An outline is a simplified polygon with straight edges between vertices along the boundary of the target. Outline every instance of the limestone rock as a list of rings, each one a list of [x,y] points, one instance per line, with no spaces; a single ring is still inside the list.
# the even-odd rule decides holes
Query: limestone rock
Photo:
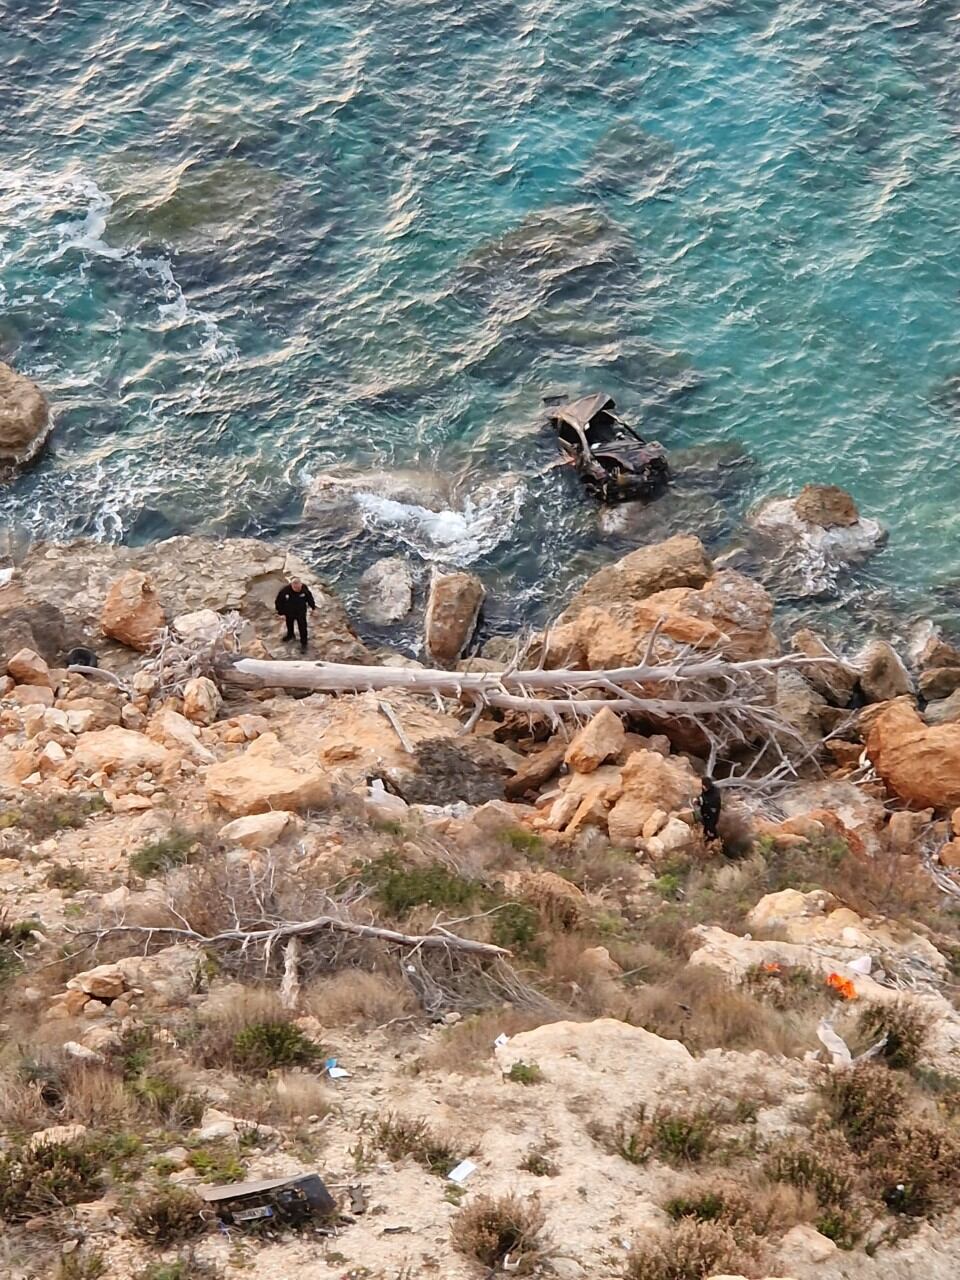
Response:
[[[190,721],[199,725],[208,726],[215,721],[223,701],[220,691],[214,681],[206,677],[201,676],[188,681],[184,687],[183,700],[183,715]]]
[[[960,723],[927,726],[908,699],[898,699],[889,703],[872,721],[867,739],[867,753],[878,773],[889,788],[902,799],[918,806],[938,809],[953,808],[960,804]]]
[[[80,1142],[84,1139],[88,1131],[86,1125],[79,1123],[75,1123],[49,1127],[33,1134],[27,1142],[27,1150],[34,1151],[48,1146],[71,1145]]]
[[[49,410],[45,397],[34,383],[0,361],[0,467],[18,467],[30,462],[42,448],[51,430]]]
[[[937,701],[930,701],[924,710],[923,717],[928,724],[937,725],[952,723],[960,720],[960,688],[957,688],[950,696]]]
[[[49,668],[46,662],[34,651],[28,648],[22,648],[9,658],[7,664],[7,672],[18,685],[37,686],[49,686],[51,682]]]
[[[564,760],[567,747],[563,742],[551,742],[540,750],[526,758],[514,774],[505,784],[505,795],[508,800],[521,798],[529,792],[536,792],[557,773]]]
[[[164,611],[156,591],[144,573],[131,569],[112,583],[105,599],[101,619],[101,628],[104,635],[138,651],[147,652],[153,647],[165,625]]]
[[[174,751],[188,755],[199,763],[209,764],[214,762],[215,757],[201,742],[197,726],[168,706],[164,706],[153,715],[146,727],[146,735],[151,739],[162,744]]]
[[[801,629],[791,637],[791,646],[794,652],[804,657],[827,661],[802,667],[803,679],[822,696],[835,706],[846,707],[849,703],[858,679],[858,673],[853,667],[835,657],[823,639],[810,629]]]
[[[882,639],[874,639],[868,643],[857,657],[856,666],[860,673],[861,688],[868,702],[883,702],[913,693],[913,682],[904,664],[890,644]]]
[[[850,494],[837,486],[808,484],[803,487],[794,501],[794,508],[800,519],[826,529],[834,527],[851,527],[859,521],[860,517],[856,504]]]
[[[280,745],[275,733],[261,735],[242,755],[209,767],[205,780],[207,800],[235,816],[264,813],[276,809],[298,812],[314,808],[327,809],[332,801],[332,788],[326,771],[310,753],[295,753]]]
[[[138,732],[115,726],[82,734],[78,737],[73,759],[80,768],[88,772],[100,771],[109,775],[149,770],[164,771],[175,761],[175,756],[163,746]]]
[[[361,576],[359,587],[361,595],[361,611],[367,620],[377,625],[389,625],[399,622],[409,614],[413,601],[413,576],[408,561],[401,557],[389,557],[377,561]]]
[[[657,809],[667,814],[688,808],[700,794],[701,783],[685,761],[665,757],[654,751],[642,750],[631,755],[621,771],[623,792],[610,811],[608,822],[609,836],[614,843],[630,846],[642,835],[645,825]]]
[[[580,956],[580,962],[586,972],[605,977],[617,977],[624,971],[611,957],[608,949],[602,945],[584,949]]]
[[[827,705],[826,699],[814,690],[797,670],[784,667],[776,673],[776,709],[785,721],[794,728],[808,748],[817,749],[822,739],[821,712]]]
[[[235,819],[222,827],[219,832],[219,838],[229,844],[235,844],[251,849],[268,849],[277,843],[286,830],[295,815],[282,810],[252,815]]]
[[[506,1074],[516,1062],[536,1063],[550,1083],[564,1098],[589,1097],[592,1115],[603,1123],[616,1122],[628,1108],[654,1100],[670,1088],[670,1074],[688,1070],[694,1060],[684,1045],[618,1020],[606,1018],[587,1022],[553,1022],[512,1037],[494,1051],[499,1069]]]
[[[755,535],[772,544],[761,548],[766,559],[777,564],[778,570],[787,577],[790,588],[802,594],[819,595],[834,589],[839,571],[866,558],[882,545],[886,536],[879,523],[859,515],[851,497],[831,486],[806,486],[799,496],[767,499],[750,514],[749,521]]]
[[[591,773],[606,761],[618,755],[625,741],[625,729],[619,716],[611,710],[604,708],[579,730],[568,747],[564,757],[567,764],[579,773]]]
[[[438,663],[449,666],[459,658],[474,632],[485,593],[483,585],[475,575],[466,572],[444,573],[433,571],[425,621],[425,641],[428,654]]]
[[[78,991],[98,1000],[111,1000],[121,997],[130,987],[118,964],[104,964],[79,974],[67,982],[68,991]]]
[[[590,578],[573,598],[558,620],[560,625],[573,619],[587,607],[593,606],[605,609],[614,604],[636,603],[657,592],[677,588],[699,588],[708,581],[712,573],[711,563],[700,540],[692,535],[677,535],[662,542],[638,548],[618,561],[601,569]]]

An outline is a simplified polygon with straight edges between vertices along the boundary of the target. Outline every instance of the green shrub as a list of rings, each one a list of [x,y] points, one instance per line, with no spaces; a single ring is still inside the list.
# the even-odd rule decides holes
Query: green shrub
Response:
[[[700,1161],[715,1145],[716,1119],[714,1113],[702,1108],[687,1110],[660,1107],[650,1115],[643,1106],[619,1123],[612,1135],[612,1149],[631,1163],[642,1164],[651,1158],[656,1157],[669,1163],[694,1163]]]
[[[85,1253],[80,1249],[76,1249],[71,1253],[62,1255],[52,1280],[97,1280],[107,1274],[107,1264],[101,1253]]]
[[[81,867],[57,863],[51,868],[46,877],[46,883],[48,887],[59,889],[62,893],[71,894],[88,887],[88,877]]]
[[[480,886],[461,877],[439,862],[423,867],[404,867],[392,856],[388,856],[368,865],[363,874],[365,878],[370,878],[384,907],[392,916],[401,917],[415,907],[425,905],[441,908],[459,908],[469,905],[477,895]]]
[[[904,999],[899,999],[891,1003],[867,1005],[862,1011],[858,1020],[858,1032],[863,1039],[872,1043],[886,1036],[886,1042],[881,1052],[883,1059],[891,1068],[905,1070],[917,1065],[930,1032],[932,1021],[930,1015]]]
[[[205,1104],[201,1095],[186,1090],[176,1082],[164,1076],[143,1073],[127,1081],[128,1090],[136,1099],[162,1119],[178,1126],[195,1126],[199,1124]]]
[[[903,1082],[880,1066],[868,1062],[857,1064],[850,1070],[830,1072],[821,1090],[830,1118],[843,1132],[853,1151],[862,1152],[878,1139],[892,1131],[906,1106],[906,1088]]]
[[[206,1230],[206,1220],[203,1213],[203,1202],[194,1194],[176,1186],[162,1186],[147,1192],[134,1205],[131,1212],[131,1227],[137,1236],[159,1247],[165,1247],[201,1234]]]
[[[868,1153],[869,1175],[874,1190],[892,1212],[911,1217],[927,1216],[955,1207],[960,1201],[960,1133],[954,1128],[943,1128],[924,1120],[906,1119],[888,1134],[878,1139]]]
[[[530,1150],[518,1166],[520,1170],[530,1173],[538,1177],[555,1177],[559,1175],[560,1169],[544,1150],[534,1148]]]
[[[190,1151],[187,1162],[200,1176],[202,1181],[215,1184],[242,1181],[246,1171],[244,1166],[238,1158],[236,1151],[221,1146],[209,1145]]]
[[[509,903],[498,909],[491,918],[492,922],[491,937],[495,944],[516,952],[530,953],[535,947],[540,927],[540,918],[536,910],[529,906],[515,903]]]
[[[511,1273],[521,1275],[535,1271],[542,1249],[541,1233],[545,1223],[544,1212],[536,1199],[514,1195],[496,1196],[480,1195],[455,1216],[450,1227],[455,1249],[490,1269],[499,1268],[509,1256]]]
[[[833,1207],[824,1211],[816,1220],[815,1225],[817,1231],[835,1243],[840,1249],[849,1250],[854,1248],[863,1234],[864,1227],[859,1212],[854,1208]]]
[[[523,827],[516,827],[503,831],[500,835],[500,840],[515,851],[534,856],[541,854],[545,847],[543,838]]]
[[[16,805],[7,807],[0,816],[0,828],[16,827],[26,832],[35,840],[42,840],[65,830],[81,827],[93,816],[107,808],[101,793],[86,794],[64,793],[53,800],[47,795],[18,797]]]
[[[170,1262],[157,1262],[136,1273],[133,1280],[217,1280],[221,1273],[216,1267],[191,1255],[182,1256]]]
[[[444,1178],[459,1162],[461,1157],[452,1141],[436,1134],[424,1119],[408,1119],[389,1113],[379,1121],[375,1133],[375,1142],[391,1161],[397,1161],[409,1156],[431,1172]]]
[[[795,1138],[786,1139],[769,1151],[765,1170],[772,1179],[813,1191],[820,1206],[831,1209],[846,1208],[850,1203],[855,1186],[857,1167],[841,1135],[827,1130],[822,1125],[815,1125],[808,1136],[801,1139]]]
[[[16,975],[22,969],[25,948],[31,943],[33,932],[41,928],[40,922],[32,919],[10,921],[4,908],[0,913],[0,984]]]
[[[506,1077],[509,1081],[526,1086],[541,1084],[544,1078],[541,1070],[537,1064],[519,1061],[511,1066],[510,1070],[506,1073]]]
[[[160,875],[173,868],[188,863],[197,847],[198,839],[197,834],[174,827],[164,838],[144,845],[129,857],[129,867],[132,872],[144,879]]]
[[[232,1041],[232,1055],[235,1066],[242,1070],[260,1073],[279,1067],[307,1066],[322,1055],[322,1049],[311,1040],[292,1022],[276,1019],[252,1024],[237,1032]]]
[[[23,1146],[0,1155],[0,1220],[22,1221],[57,1208],[97,1198],[101,1190],[101,1162],[96,1152],[86,1143],[51,1144],[34,1147]]]

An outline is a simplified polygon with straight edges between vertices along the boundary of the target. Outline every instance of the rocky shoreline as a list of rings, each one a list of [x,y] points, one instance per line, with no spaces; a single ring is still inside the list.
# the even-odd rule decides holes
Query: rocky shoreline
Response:
[[[437,1273],[455,1280],[496,1274],[684,1280],[736,1275],[804,1280],[952,1280],[960,1264],[960,652],[929,623],[906,652],[878,634],[856,652],[840,652],[809,627],[783,635],[769,588],[689,533],[642,545],[587,578],[541,635],[501,637],[469,653],[486,587],[473,573],[433,571],[418,657],[362,638],[344,606],[299,560],[260,540],[180,537],[146,547],[36,544],[0,574],[0,1019],[0,1205],[11,1277],[209,1277],[265,1266],[280,1279]],[[883,534],[840,489],[814,485],[754,513],[756,535],[814,591],[878,548]],[[290,1177],[318,1169],[338,1198],[337,1232],[217,1230],[203,1193],[210,1184]],[[337,693],[297,688],[272,605],[278,589],[297,575],[314,589],[309,661],[346,665]],[[364,581],[376,636],[410,618],[414,599],[408,566],[396,557]],[[723,801],[715,834],[701,802],[711,774]],[[98,669],[65,669],[76,645],[95,651]],[[475,1167],[463,1186],[445,1176],[464,1158]],[[246,659],[268,674],[258,683],[237,679]],[[503,697],[469,694],[483,674]]]

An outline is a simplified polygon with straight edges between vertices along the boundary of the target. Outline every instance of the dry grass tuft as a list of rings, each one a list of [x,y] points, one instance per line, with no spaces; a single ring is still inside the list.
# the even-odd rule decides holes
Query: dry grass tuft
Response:
[[[459,1252],[490,1269],[502,1268],[518,1275],[528,1275],[536,1268],[544,1249],[542,1233],[546,1221],[544,1212],[536,1198],[507,1195],[496,1197],[486,1195],[477,1197],[454,1217],[451,1226],[453,1244]]]
[[[409,990],[383,974],[356,969],[346,969],[315,979],[304,994],[303,1004],[307,1012],[318,1018],[324,1026],[342,1027],[347,1026],[373,1027],[414,1012],[415,1005]]]
[[[513,1036],[555,1019],[514,1009],[478,1013],[450,1028],[441,1031],[437,1043],[425,1051],[418,1063],[419,1069],[468,1075],[488,1072],[493,1061],[493,1043],[500,1033]]]
[[[142,1239],[159,1247],[165,1247],[198,1236],[206,1230],[207,1222],[203,1212],[203,1202],[194,1194],[184,1189],[172,1186],[161,1186],[142,1195],[132,1208],[130,1222],[133,1232]]]
[[[239,1114],[260,1124],[280,1125],[304,1120],[313,1116],[324,1117],[332,1110],[331,1092],[318,1077],[301,1071],[273,1072],[268,1079],[243,1082],[230,1092],[230,1108]]]
[[[389,1113],[380,1119],[375,1129],[374,1140],[392,1162],[410,1157],[434,1174],[445,1177],[467,1153],[459,1150],[456,1141],[445,1135],[438,1135],[423,1118],[410,1119]]]
[[[624,1280],[704,1280],[707,1276],[756,1274],[756,1256],[750,1251],[752,1242],[744,1241],[728,1224],[687,1218],[680,1220],[673,1229],[635,1245],[627,1260]]]

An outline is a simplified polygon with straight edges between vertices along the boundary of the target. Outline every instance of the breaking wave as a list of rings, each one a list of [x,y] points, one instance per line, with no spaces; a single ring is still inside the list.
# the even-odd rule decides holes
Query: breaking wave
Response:
[[[448,509],[437,511],[366,492],[356,493],[356,502],[368,528],[394,539],[415,551],[426,561],[465,565],[476,561],[512,536],[523,504],[526,488],[520,481],[510,481],[500,485],[479,486],[474,496],[466,496],[461,510]]]

